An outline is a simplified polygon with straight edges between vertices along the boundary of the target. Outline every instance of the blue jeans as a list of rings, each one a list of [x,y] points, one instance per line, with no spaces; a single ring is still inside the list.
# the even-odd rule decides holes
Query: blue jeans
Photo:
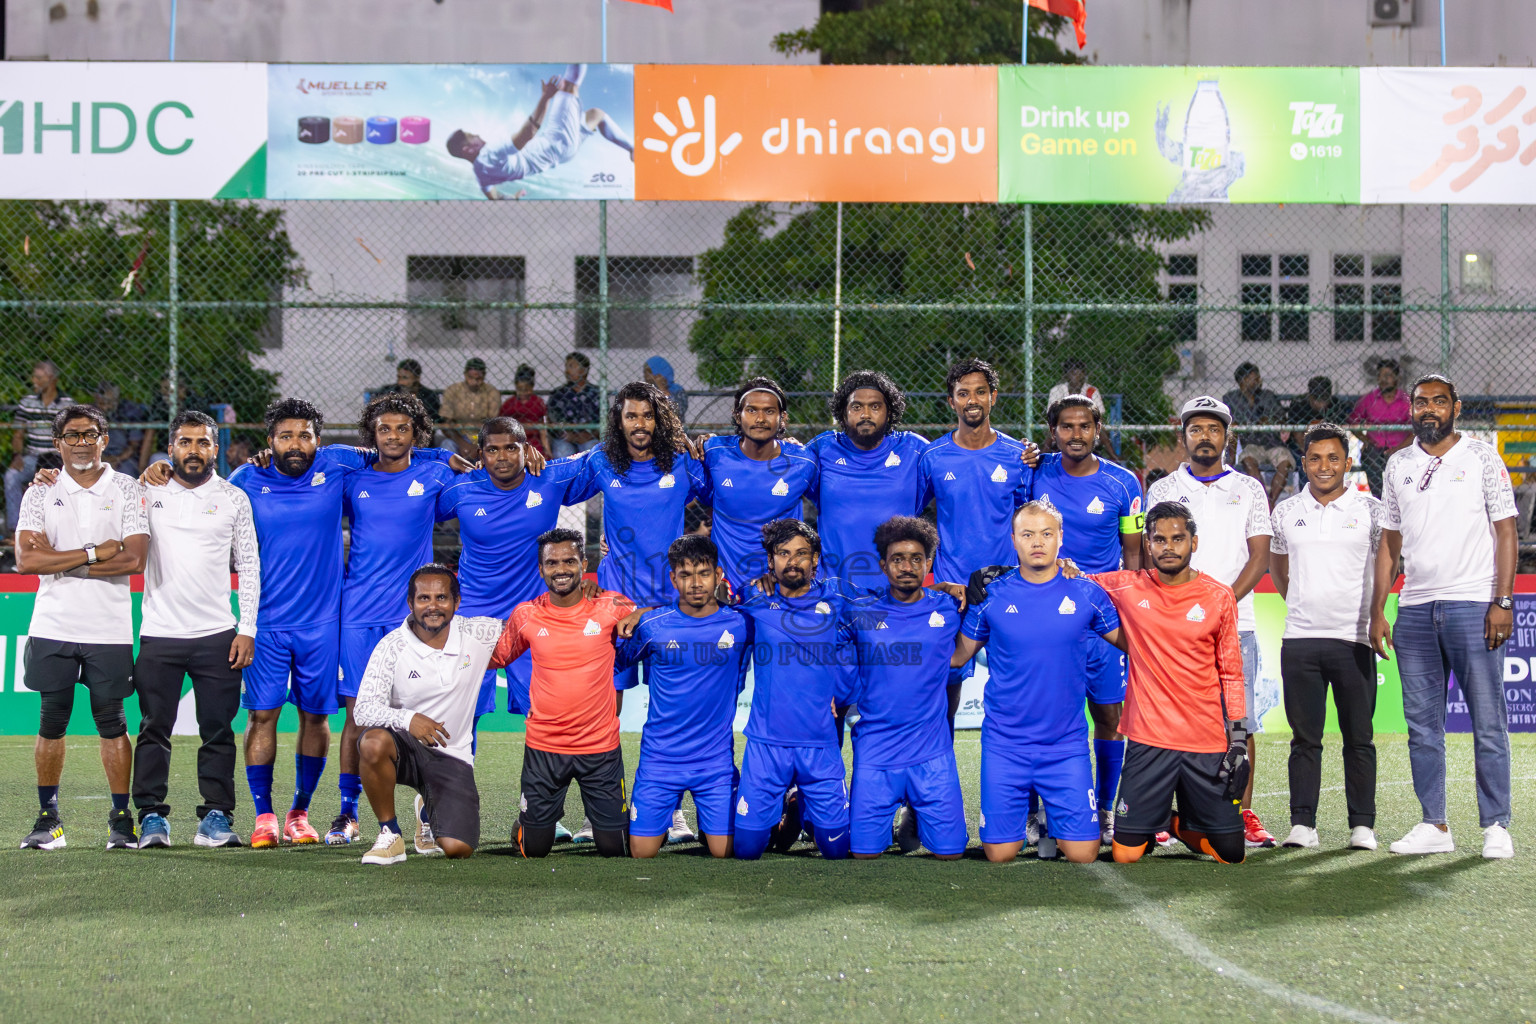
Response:
[[[1511,762],[1501,652],[1488,650],[1483,634],[1488,603],[1472,601],[1439,601],[1399,608],[1393,637],[1399,663],[1413,783],[1427,823],[1446,824],[1445,724],[1448,675],[1453,671],[1465,695],[1473,727],[1476,785],[1481,827],[1509,824],[1511,817]]]

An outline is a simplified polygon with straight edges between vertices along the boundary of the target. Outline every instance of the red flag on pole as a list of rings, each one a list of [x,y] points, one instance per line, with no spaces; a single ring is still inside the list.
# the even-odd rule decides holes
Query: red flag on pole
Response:
[[[1086,19],[1085,0],[1027,0],[1027,5],[1071,19],[1075,29],[1078,49],[1086,49]],[[649,2],[649,0],[636,0],[636,2]]]
[[[659,7],[670,12],[673,10],[672,5],[672,0],[627,0],[629,2]]]

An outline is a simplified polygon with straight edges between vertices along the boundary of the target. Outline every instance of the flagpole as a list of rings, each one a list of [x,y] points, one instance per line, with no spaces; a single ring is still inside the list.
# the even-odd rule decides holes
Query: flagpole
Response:
[[[1034,353],[1034,305],[1032,204],[1025,203],[1023,211],[1024,223],[1023,227],[1024,239],[1023,269],[1024,281],[1024,393],[1025,397],[1024,422],[1024,439],[1029,440],[1033,425]],[[1021,36],[1020,66],[1028,66],[1028,20],[1029,0],[1023,0],[1023,20]]]

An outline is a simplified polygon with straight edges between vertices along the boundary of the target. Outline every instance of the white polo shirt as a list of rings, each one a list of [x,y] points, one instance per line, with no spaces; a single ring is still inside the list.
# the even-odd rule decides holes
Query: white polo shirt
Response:
[[[197,638],[218,634],[237,627],[229,599],[229,571],[232,563],[239,576],[239,634],[255,637],[260,589],[260,562],[251,506],[246,493],[213,474],[197,488],[188,488],[174,478],[167,485],[146,487],[146,503],[151,536],[146,568],[141,635],[159,638]]]
[[[504,625],[500,618],[453,616],[443,651],[435,650],[417,638],[407,621],[383,637],[375,647],[361,681],[353,712],[359,727],[385,727],[408,731],[412,717],[418,713],[444,724],[451,739],[440,751],[473,766],[473,725],[481,683]]]
[[[32,486],[25,492],[18,520],[18,538],[21,531],[42,533],[56,551],[69,551],[110,540],[121,541],[130,536],[149,533],[142,486],[133,478],[106,467],[91,488],[82,487],[66,470],[61,470],[55,483],[50,487]],[[130,577],[126,575],[113,577],[75,577],[52,574],[42,576],[29,627],[30,636],[71,643],[106,644],[133,644]]]
[[[1309,484],[1295,495],[1277,504],[1271,515],[1273,530],[1270,551],[1289,558],[1289,584],[1286,598],[1287,614],[1283,639],[1322,638],[1368,644],[1375,555],[1386,516],[1384,503],[1368,494],[1348,489],[1326,506],[1316,500]]]
[[[1248,538],[1258,536],[1270,536],[1272,532],[1267,494],[1259,481],[1229,467],[1224,476],[1209,484],[1196,480],[1185,462],[1173,473],[1153,483],[1148,490],[1147,509],[1161,501],[1177,501],[1188,506],[1195,520],[1198,546],[1191,560],[1192,567],[1231,587],[1249,560]],[[1251,592],[1238,602],[1238,628],[1241,633],[1256,630],[1253,596]]]
[[[1386,528],[1401,532],[1405,582],[1399,598],[1401,607],[1439,601],[1490,602],[1495,595],[1496,578],[1493,523],[1518,514],[1508,471],[1495,448],[1483,441],[1463,435],[1438,461],[1426,453],[1417,441],[1391,455],[1383,476],[1383,500],[1387,510]]]

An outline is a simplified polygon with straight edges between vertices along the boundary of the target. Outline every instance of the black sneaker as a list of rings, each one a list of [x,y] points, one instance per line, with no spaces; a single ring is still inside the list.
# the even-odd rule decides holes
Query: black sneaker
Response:
[[[921,848],[921,843],[918,830],[917,812],[910,806],[903,806],[900,815],[895,835],[896,842],[902,854],[910,854]]]
[[[785,797],[783,815],[779,824],[770,830],[769,849],[777,853],[787,853],[801,837],[803,822],[802,802],[798,787],[789,790]]]
[[[109,835],[106,847],[108,850],[117,849],[136,849],[138,841],[134,826],[135,822],[132,812],[128,809],[114,810],[109,813]]]
[[[34,829],[20,843],[20,849],[52,850],[65,848],[66,842],[61,820],[55,810],[44,810],[39,815],[34,825]]]

